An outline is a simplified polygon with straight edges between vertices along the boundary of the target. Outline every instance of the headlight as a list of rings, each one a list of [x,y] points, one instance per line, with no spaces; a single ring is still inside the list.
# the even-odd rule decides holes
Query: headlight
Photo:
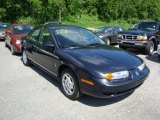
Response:
[[[16,40],[16,44],[21,44],[21,40]]]
[[[118,34],[117,37],[119,39],[123,39],[123,36],[120,34]]]
[[[147,36],[145,34],[144,36],[140,35],[137,37],[138,42],[139,41],[147,41]]]
[[[112,73],[107,73],[105,76],[106,79],[110,81],[112,80],[119,79],[124,79],[129,77],[129,73],[126,69],[125,71],[116,72]]]
[[[139,66],[138,67],[139,70],[142,71],[146,65],[144,62],[143,64],[142,64]]]

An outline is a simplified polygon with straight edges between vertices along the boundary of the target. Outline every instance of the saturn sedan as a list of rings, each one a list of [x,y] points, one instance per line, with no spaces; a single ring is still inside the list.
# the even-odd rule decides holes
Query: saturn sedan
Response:
[[[23,38],[22,46],[23,46],[22,58],[23,64],[27,66],[31,63],[36,65],[55,77],[56,79],[60,81],[62,90],[64,95],[68,98],[74,100],[79,98],[83,94],[91,95],[92,96],[102,98],[106,98],[118,96],[128,93],[132,92],[142,84],[149,74],[149,70],[144,61],[138,57],[131,54],[120,49],[111,46],[107,46],[101,39],[91,32],[83,28],[79,27],[59,25],[41,25],[43,26],[38,26],[31,30],[31,31],[27,36]]]

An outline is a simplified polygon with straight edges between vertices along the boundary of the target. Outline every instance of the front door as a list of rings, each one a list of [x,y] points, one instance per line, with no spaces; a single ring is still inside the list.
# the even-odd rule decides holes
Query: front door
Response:
[[[32,60],[37,61],[36,57],[37,49],[37,43],[39,40],[40,33],[41,31],[41,27],[36,27],[36,29],[35,27],[27,37],[27,43],[26,48],[28,57]]]
[[[56,49],[54,45],[54,47],[52,46],[46,46],[45,47],[46,43],[55,45],[54,44],[54,41],[52,36],[48,28],[47,28],[45,29],[44,29],[41,35],[39,42],[37,44],[38,47],[37,52],[37,58],[38,62],[41,66],[42,67],[48,71],[49,72],[56,76],[57,76],[57,71],[59,63],[60,62],[58,57],[55,54],[55,49]]]

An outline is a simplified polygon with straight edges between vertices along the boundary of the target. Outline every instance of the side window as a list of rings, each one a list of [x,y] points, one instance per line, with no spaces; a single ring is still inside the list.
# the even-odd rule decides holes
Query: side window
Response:
[[[29,35],[28,37],[33,40],[39,41],[38,40],[40,34],[41,28],[36,28],[38,29],[33,29],[33,30]]]
[[[40,42],[42,43],[49,42],[53,42],[53,39],[51,34],[49,30],[50,29],[44,29],[44,30],[41,37]]]

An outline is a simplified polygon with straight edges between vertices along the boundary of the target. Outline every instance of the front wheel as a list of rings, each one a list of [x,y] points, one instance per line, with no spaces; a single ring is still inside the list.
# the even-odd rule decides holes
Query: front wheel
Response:
[[[72,100],[76,100],[76,99],[80,98],[81,94],[81,91],[80,93],[78,82],[76,77],[74,73],[69,69],[66,69],[62,72],[61,77],[61,85],[63,94],[68,98]]]
[[[104,40],[107,45],[110,45],[111,44],[111,40],[108,38],[107,38]]]
[[[14,55],[16,54],[13,44],[11,44],[11,49],[10,47],[11,51],[11,54]]]
[[[153,41],[149,41],[148,45],[146,46],[145,51],[147,55],[153,55],[154,49],[154,45]]]
[[[25,66],[29,66],[30,64],[29,60],[26,53],[26,50],[23,50],[22,55],[22,61]]]

